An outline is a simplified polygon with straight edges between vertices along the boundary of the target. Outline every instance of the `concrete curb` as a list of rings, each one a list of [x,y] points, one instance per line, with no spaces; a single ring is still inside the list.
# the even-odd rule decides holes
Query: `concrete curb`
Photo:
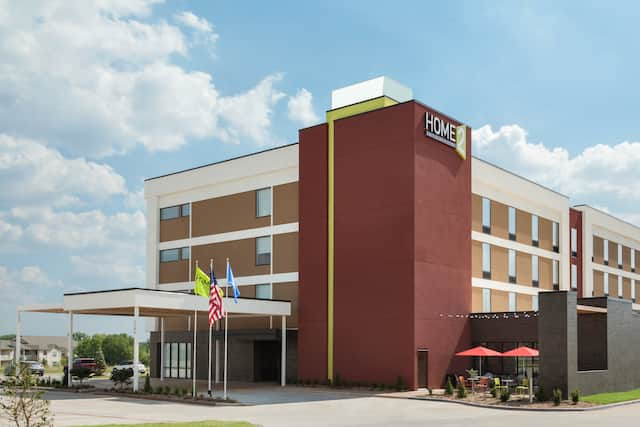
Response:
[[[625,406],[640,403],[640,399],[603,405],[596,405],[591,407],[579,408],[533,408],[497,405],[490,405],[472,402],[424,397],[406,397],[410,400],[420,400],[433,402],[450,403],[487,409],[533,412],[580,412],[604,410],[621,406]]]

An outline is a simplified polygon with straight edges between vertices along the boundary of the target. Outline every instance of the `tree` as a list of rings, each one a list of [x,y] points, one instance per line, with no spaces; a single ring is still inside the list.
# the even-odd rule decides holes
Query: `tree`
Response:
[[[133,353],[133,337],[123,333],[119,334],[105,335],[102,343],[102,347],[107,364],[112,365],[117,364],[123,361],[132,359]]]
[[[72,335],[73,340],[77,342],[75,343],[78,343],[87,338],[89,338],[89,335],[83,332],[74,332]]]
[[[76,353],[78,357],[89,357],[96,358],[98,351],[102,348],[104,340],[106,336],[103,334],[95,334],[92,336],[87,336],[85,333],[84,336],[81,340],[77,342],[76,349]]]
[[[149,343],[150,342],[146,341],[139,344],[139,361],[146,366],[150,366],[150,348]]]
[[[111,379],[117,386],[119,385],[121,390],[126,385],[130,384],[133,373],[132,369],[114,369],[111,373]]]
[[[96,357],[96,375],[100,376],[101,375],[103,374],[106,369],[106,363],[104,353],[102,349],[103,348],[99,348]]]
[[[0,398],[0,409],[4,415],[13,421],[16,426],[53,426],[53,420],[49,410],[49,401],[43,398],[44,391],[35,389],[36,382],[28,370],[24,369],[17,377],[11,379],[8,384],[3,397]]]

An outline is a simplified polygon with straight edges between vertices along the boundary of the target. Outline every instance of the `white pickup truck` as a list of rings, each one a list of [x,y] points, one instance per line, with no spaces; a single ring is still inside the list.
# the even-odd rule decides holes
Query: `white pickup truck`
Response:
[[[133,361],[129,360],[116,365],[111,369],[116,370],[118,370],[129,369],[133,371],[134,367]],[[146,368],[144,364],[140,363],[138,365],[138,370],[139,374],[144,375],[146,374]]]

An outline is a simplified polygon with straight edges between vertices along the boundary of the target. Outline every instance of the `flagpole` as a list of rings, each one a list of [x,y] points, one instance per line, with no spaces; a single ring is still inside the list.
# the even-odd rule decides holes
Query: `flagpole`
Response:
[[[227,359],[228,351],[228,320],[229,314],[226,309],[224,299],[223,300],[223,308],[225,312],[225,329],[224,352],[224,362],[223,385],[223,397],[226,401],[227,397],[227,373],[228,357]],[[228,278],[229,266],[229,258],[227,258],[227,274],[225,288],[225,297],[228,301],[228,284],[229,276]]]
[[[192,375],[192,396],[195,400],[196,394],[196,377],[197,345],[197,309],[194,309],[193,340],[193,352]],[[198,268],[198,261],[196,258],[195,262],[196,272]]]
[[[212,351],[211,334],[212,332],[211,321],[209,318],[208,349],[208,396],[212,398],[211,375],[211,365]],[[213,259],[210,259],[210,272],[213,273]],[[214,286],[214,284],[210,282],[210,286]],[[210,292],[211,295],[211,289]]]

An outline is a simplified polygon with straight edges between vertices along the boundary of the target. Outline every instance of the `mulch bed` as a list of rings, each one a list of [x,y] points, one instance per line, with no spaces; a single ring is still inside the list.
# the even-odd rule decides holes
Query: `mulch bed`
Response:
[[[504,407],[527,409],[567,409],[572,410],[589,408],[600,405],[581,401],[575,404],[569,400],[564,400],[556,407],[552,401],[540,402],[534,401],[530,404],[528,397],[512,396],[510,400],[506,402],[501,402],[500,399],[492,397],[491,395],[482,393],[469,393],[467,397],[460,399],[453,395],[430,395],[426,394],[418,397],[428,398],[432,400],[452,401],[497,407],[498,408],[506,408]]]
[[[97,389],[93,392],[96,394],[141,399],[159,401],[183,403],[204,405],[213,406],[242,406],[242,404],[231,399],[225,400],[216,397],[212,398],[205,397],[193,399],[192,397],[188,396],[179,397],[179,396],[155,394],[137,393],[127,390],[122,391],[118,390],[113,390]]]

